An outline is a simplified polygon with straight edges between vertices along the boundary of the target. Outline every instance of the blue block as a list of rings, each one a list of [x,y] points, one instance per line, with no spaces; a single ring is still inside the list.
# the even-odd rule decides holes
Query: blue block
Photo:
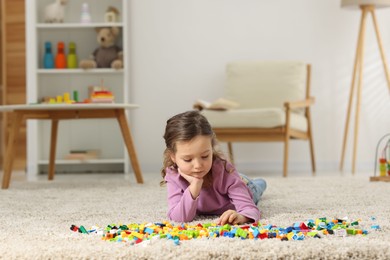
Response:
[[[144,232],[150,234],[154,233],[154,230],[150,228],[146,227],[144,230]]]
[[[271,230],[272,226],[273,225],[268,225],[264,226],[264,229]]]
[[[285,230],[286,233],[288,233],[292,232],[293,228],[294,227],[287,227]]]

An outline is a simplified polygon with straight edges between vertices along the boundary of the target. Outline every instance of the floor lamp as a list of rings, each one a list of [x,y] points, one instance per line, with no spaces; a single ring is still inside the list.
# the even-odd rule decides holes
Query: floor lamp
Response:
[[[354,130],[353,154],[352,161],[352,174],[355,174],[355,167],[357,148],[359,118],[361,99],[362,85],[363,77],[364,43],[367,15],[371,13],[372,18],[383,65],[389,90],[390,90],[390,77],[380,34],[375,14],[375,8],[386,7],[390,7],[390,0],[341,0],[341,7],[356,7],[360,8],[362,14],[361,17],[359,33],[355,58],[348,106],[346,120],[340,167],[341,172],[344,166],[344,161],[348,132],[352,103],[354,95],[356,95],[355,125]],[[357,85],[357,89],[355,94],[355,81],[358,72]]]

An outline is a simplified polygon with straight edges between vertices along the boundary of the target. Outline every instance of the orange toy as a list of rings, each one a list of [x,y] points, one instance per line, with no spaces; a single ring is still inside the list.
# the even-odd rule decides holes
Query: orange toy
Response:
[[[66,58],[64,48],[65,50],[65,46],[64,42],[58,42],[57,47],[57,54],[55,58],[55,67],[58,69],[63,69],[67,67],[66,62]]]

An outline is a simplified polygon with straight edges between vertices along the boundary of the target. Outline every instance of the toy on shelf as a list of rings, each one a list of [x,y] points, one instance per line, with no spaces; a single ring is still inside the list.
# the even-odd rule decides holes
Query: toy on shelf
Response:
[[[78,99],[78,91],[74,90],[76,91],[73,91],[73,99],[71,99],[70,94],[69,92],[65,92],[62,96],[60,95],[58,95],[54,97],[47,96],[43,97],[39,103],[40,104],[71,104],[80,103]],[[81,103],[89,103],[89,101],[87,100],[85,100]]]
[[[113,103],[114,101],[114,96],[113,94],[108,88],[99,86],[91,86],[89,87],[90,97],[90,102],[93,103]]]
[[[50,4],[45,7],[44,17],[44,21],[47,23],[61,23],[64,21],[65,5],[66,5],[68,0],[55,0],[54,2]]]
[[[119,27],[113,27],[109,28],[105,27],[106,28],[96,28],[97,36],[97,40],[99,47],[95,49],[90,58],[91,59],[85,59],[80,61],[79,67],[84,69],[99,68],[110,68],[119,69],[123,68],[123,53],[121,48],[115,43],[119,35],[120,31]]]
[[[70,98],[70,94],[67,92],[66,92],[61,96],[62,95],[58,95],[55,97],[51,97],[47,96],[42,98],[41,102],[38,103],[45,104],[71,104],[76,102]]]
[[[45,41],[45,51],[43,59],[43,67],[47,69],[53,69],[54,67],[54,57],[52,51],[52,46],[51,42],[47,41],[46,43]]]
[[[80,102],[79,97],[79,92],[76,90],[73,91],[73,99],[71,99],[69,92],[66,92],[62,95],[58,95],[54,97],[46,96],[41,99],[40,104],[64,104],[87,103],[114,103],[114,96],[112,92],[108,88],[103,85],[103,79],[100,86],[89,86],[89,97]]]
[[[72,68],[77,68],[78,65],[76,51],[76,44],[74,42],[70,42],[69,45],[69,51],[67,57],[67,67],[71,69]]]
[[[89,7],[88,3],[83,3],[82,5],[80,18],[80,22],[83,23],[90,23],[91,21],[91,16],[89,11]]]
[[[374,176],[370,177],[370,181],[383,181],[390,182],[390,133],[385,135],[379,140],[376,150],[375,163]],[[377,166],[377,162],[379,166],[379,176],[376,176]],[[383,149],[379,149],[383,141],[386,141],[384,145]],[[378,158],[378,151],[381,151],[379,160]],[[386,140],[388,137],[387,142]]]
[[[77,90],[74,90],[73,93],[73,98],[74,102],[77,102],[75,103],[79,102],[79,94]]]
[[[104,86],[104,82],[102,78],[100,86],[89,86],[89,102],[94,103],[113,103],[115,98],[113,94],[108,88]]]
[[[57,53],[55,59],[55,67],[58,69],[63,69],[67,67],[66,63],[65,50],[65,46],[64,42],[58,42],[57,47]]]
[[[95,159],[99,158],[100,154],[100,150],[96,149],[91,149],[87,150],[71,150],[65,157],[66,160],[88,160]]]
[[[112,6],[109,6],[107,9],[107,10],[104,17],[105,22],[119,22],[119,13],[118,9]]]

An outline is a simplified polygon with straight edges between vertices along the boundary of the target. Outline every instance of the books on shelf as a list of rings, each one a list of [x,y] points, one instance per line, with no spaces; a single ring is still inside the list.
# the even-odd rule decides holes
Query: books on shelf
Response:
[[[66,160],[87,160],[96,159],[98,158],[100,154],[100,150],[96,149],[93,149],[89,150],[71,150],[65,157]]]
[[[201,110],[205,109],[212,110],[221,110],[221,111],[235,108],[239,107],[239,104],[237,102],[224,98],[220,98],[213,101],[214,102],[210,102],[200,99],[196,100],[194,104],[193,103],[193,108],[196,109]]]

